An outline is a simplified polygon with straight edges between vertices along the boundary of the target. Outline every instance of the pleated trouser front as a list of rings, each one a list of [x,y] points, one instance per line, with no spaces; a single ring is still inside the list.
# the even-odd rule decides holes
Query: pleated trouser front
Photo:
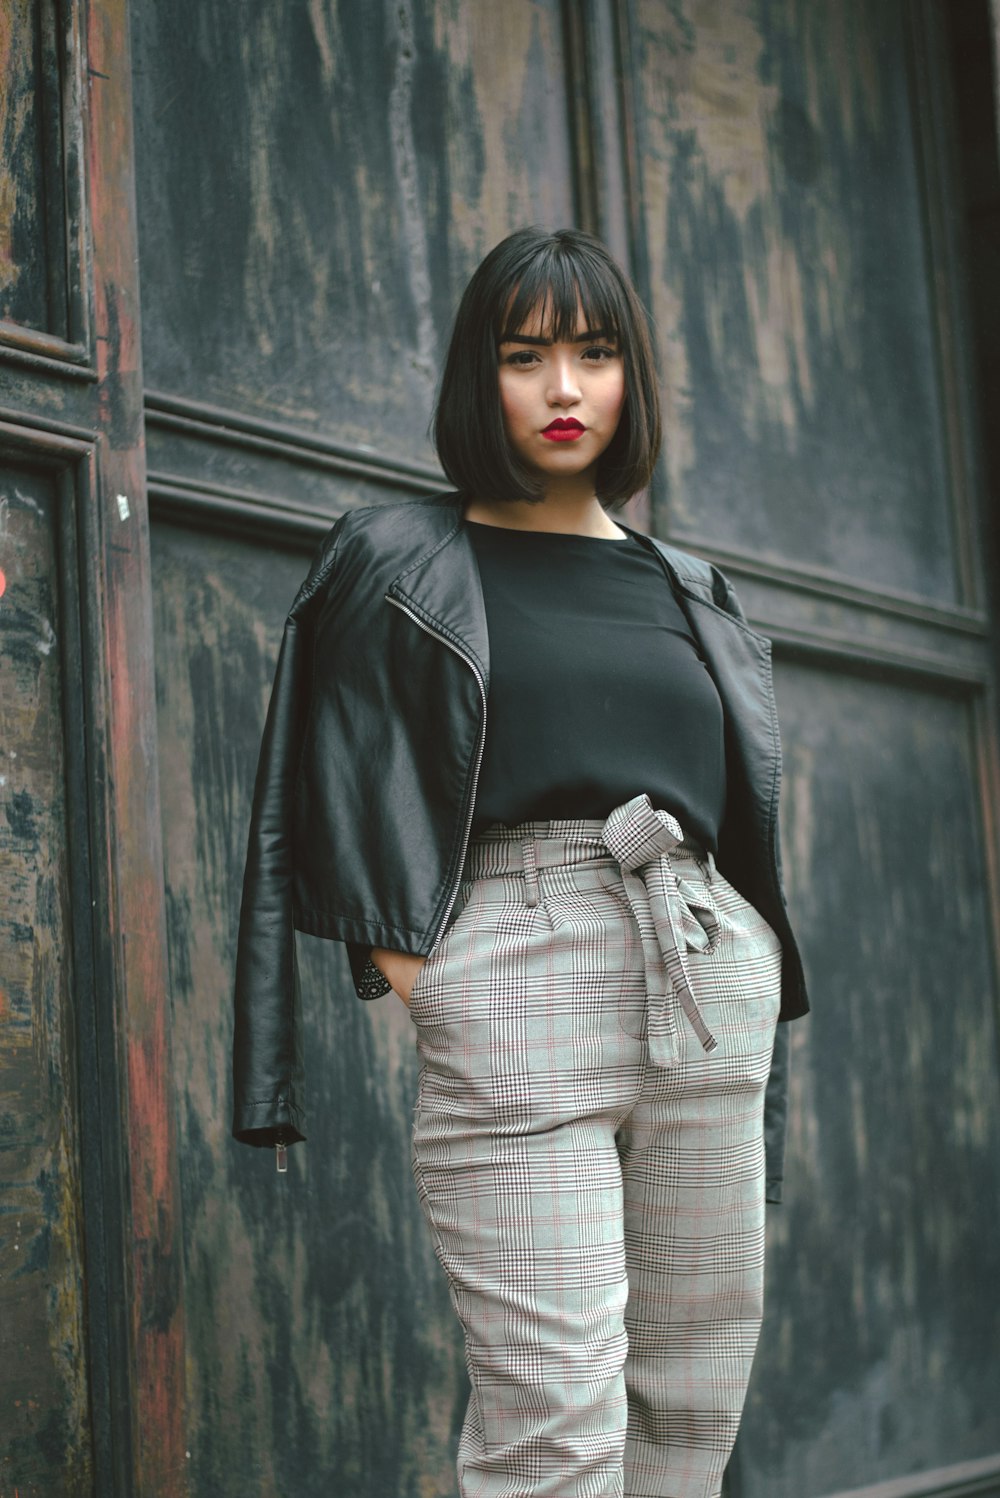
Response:
[[[452,924],[419,973],[410,1001],[421,1065],[413,1135],[413,1166],[418,1192],[464,1333],[472,1391],[457,1458],[461,1498],[714,1498],[737,1431],[762,1316],[764,1240],[763,1101],[779,1004],[781,951],[772,929],[670,817],[639,796],[602,821],[557,821],[495,828],[471,842]]]

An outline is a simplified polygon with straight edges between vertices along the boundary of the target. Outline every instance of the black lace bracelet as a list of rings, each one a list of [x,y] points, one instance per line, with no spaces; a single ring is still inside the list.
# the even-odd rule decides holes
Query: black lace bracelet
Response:
[[[374,963],[370,956],[357,985],[357,990],[360,997],[365,1000],[374,1000],[392,991],[392,986]]]

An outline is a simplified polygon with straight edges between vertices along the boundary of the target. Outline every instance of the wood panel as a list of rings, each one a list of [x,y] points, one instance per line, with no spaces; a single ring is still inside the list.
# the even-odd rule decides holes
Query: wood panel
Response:
[[[910,1475],[837,1494],[824,1495],[824,1498],[1000,1498],[1000,1457],[995,1456]]]
[[[1000,1196],[1000,1081],[997,1070],[997,986],[978,770],[978,725],[972,697],[943,682],[937,692],[898,681],[831,674],[784,662],[776,684],[786,740],[786,878],[814,982],[815,1009],[807,1023],[793,1028],[793,1113],[786,1203],[770,1219],[769,1307],[740,1442],[740,1498],[807,1498],[987,1456],[1000,1450],[1000,1415],[996,1399],[996,1350],[1000,1342],[1000,1240],[990,1228]]]
[[[93,272],[96,383],[94,409],[99,484],[82,551],[89,635],[88,708],[92,721],[94,906],[101,922],[94,936],[104,999],[113,1014],[118,1096],[104,1095],[105,1126],[117,1150],[112,1165],[124,1173],[128,1218],[121,1226],[129,1296],[127,1407],[114,1411],[120,1426],[128,1419],[132,1429],[116,1433],[128,1472],[122,1490],[171,1498],[184,1492],[186,1467],[183,1426],[184,1316],[176,1148],[172,1106],[164,893],[156,751],[150,564],[143,439],[142,360],[132,142],[132,77],[126,0],[86,7],[87,108],[85,117]]]
[[[460,288],[484,251],[518,222],[571,223],[575,190],[559,3],[477,8],[445,0],[371,7],[321,2],[262,13],[235,50],[226,8],[198,5],[196,20],[158,6],[133,8],[150,483],[158,510],[154,585],[171,988],[178,1045],[173,1087],[180,1145],[188,1348],[188,1479],[194,1494],[335,1490],[362,1498],[454,1492],[454,1448],[467,1392],[459,1334],[409,1178],[409,1135],[415,1068],[408,1017],[390,1003],[359,1005],[339,948],[299,939],[310,992],[310,1144],[292,1155],[288,1181],[275,1180],[272,1161],[236,1148],[229,1138],[228,1078],[235,927],[254,765],[281,621],[307,563],[293,536],[313,537],[343,507],[440,487],[426,431],[438,369]]]
[[[45,148],[44,134],[45,68],[41,44],[39,7],[23,0],[6,11],[0,39],[0,54],[6,86],[0,104],[0,138],[3,144],[4,183],[0,201],[3,205],[2,232],[3,254],[1,258],[4,319],[47,330],[49,326],[48,284],[51,256],[45,221],[45,194],[30,191],[32,184],[44,180]]]
[[[308,1064],[308,1144],[290,1151],[288,1176],[277,1176],[272,1154],[236,1147],[229,1136],[232,987],[241,881],[257,752],[285,612],[307,566],[308,554],[156,524],[153,540],[159,711],[176,1109],[181,1139],[189,1368],[187,1442],[190,1494],[216,1498],[335,1492],[345,1498],[419,1498],[453,1492],[453,1448],[467,1393],[460,1339],[409,1176],[409,1136],[416,1072],[413,1031],[404,1007],[390,996],[372,1005],[357,1000],[341,945],[299,937]]]
[[[80,1215],[81,1167],[77,1121],[77,1083],[64,740],[77,726],[67,721],[62,683],[65,641],[73,626],[62,618],[58,571],[59,493],[54,476],[12,464],[0,476],[0,854],[0,1195],[0,1492],[49,1498],[88,1494],[93,1477],[86,1349],[83,1236]]]
[[[64,1194],[49,1212],[78,1215],[86,1267],[80,1321],[71,1328],[57,1293],[50,1293],[48,1334],[90,1387],[87,1444],[77,1461],[58,1398],[35,1416],[51,1467],[45,1494],[96,1490],[113,1498],[181,1492],[185,1465],[180,1414],[183,1326],[170,1102],[165,953],[142,437],[142,388],[131,148],[131,78],[125,0],[86,6],[81,0],[15,0],[0,13],[0,113],[4,151],[0,175],[0,474],[41,473],[59,495],[57,561],[62,632],[52,654],[61,661],[66,741],[52,740],[50,753],[64,749],[67,866],[62,963],[72,945],[71,1019],[75,1051],[65,1050],[45,1104],[50,1134],[70,1109],[80,1138],[77,1167],[49,1183]],[[13,570],[32,562],[30,536],[17,539]],[[0,1410],[0,1449],[7,1449],[11,1409]],[[44,829],[54,856],[62,856],[55,828]],[[29,1470],[12,1491],[36,1491]],[[67,1462],[61,1487],[54,1476],[58,1460]],[[31,1056],[20,1056],[27,1088]]]
[[[55,0],[12,0],[0,14],[0,192],[0,345],[81,362],[87,360],[87,302],[83,278],[85,261],[80,128],[80,34],[76,5]]]
[[[771,1218],[771,1301],[745,1422],[727,1480],[731,1498],[804,1498],[829,1493],[992,1493],[1000,1470],[1000,1428],[987,1390],[996,1386],[995,1234],[982,1235],[997,1201],[996,764],[989,625],[976,566],[975,472],[955,241],[947,89],[940,73],[931,6],[804,7],[792,0],[637,2],[625,6],[626,110],[636,144],[632,208],[642,251],[636,258],[661,329],[668,424],[665,468],[654,499],[653,526],[721,562],[736,580],[752,618],[776,639],[786,760],[785,833],[792,913],[805,938],[815,1014],[792,1034],[794,1088],[786,1205]]]
[[[804,7],[799,0],[588,0],[560,8],[546,1],[489,7],[448,0],[377,6],[318,0],[256,14],[234,46],[224,7],[133,6],[149,451],[155,509],[154,590],[176,1110],[185,1250],[187,1480],[193,1493],[453,1494],[451,1460],[464,1391],[456,1330],[416,1212],[406,1161],[412,1065],[405,1014],[353,998],[339,948],[302,942],[310,1016],[311,1136],[286,1178],[228,1141],[228,1023],[235,923],[253,764],[280,624],[313,540],[344,506],[436,487],[425,427],[454,299],[480,253],[519,222],[585,219],[630,256],[660,324],[668,418],[667,453],[654,524],[730,569],[755,621],[775,633],[788,764],[785,822],[792,901],[813,974],[816,1016],[799,1028],[788,1202],[771,1220],[771,1305],[746,1423],[726,1487],[731,1498],[811,1498],[836,1491],[891,1498],[992,1492],[1000,1437],[984,1394],[996,1381],[994,1314],[976,1315],[999,1266],[976,1218],[997,1184],[995,975],[987,878],[995,788],[986,739],[989,627],[966,553],[976,545],[960,442],[960,385],[940,228],[949,200],[925,150],[943,117],[923,108],[912,6]]]
[[[226,514],[255,533],[273,517],[284,535],[290,523],[311,522],[317,538],[341,509],[352,504],[369,504],[447,487],[440,468],[374,453],[366,445],[352,446],[319,433],[312,437],[291,425],[214,408],[192,400],[146,392],[146,420],[149,481],[162,507],[168,503],[174,514],[185,513],[193,524],[207,514],[215,524]]]
[[[932,303],[917,100],[913,96],[911,35],[901,4],[851,0],[822,8],[784,0],[681,1],[635,0],[630,6],[639,200],[648,254],[649,291],[663,341],[667,438],[665,509],[658,522],[676,537],[835,571],[859,582],[948,602],[966,602],[958,557],[937,336],[937,307]]]
[[[147,383],[157,391],[289,422],[388,456],[430,461],[426,429],[437,373],[459,291],[483,252],[519,222],[570,223],[573,213],[571,143],[562,79],[562,39],[557,0],[502,7],[429,0],[377,5],[331,0],[258,8],[234,47],[231,6],[218,0],[185,0],[178,6],[139,5],[133,9],[139,202]]]

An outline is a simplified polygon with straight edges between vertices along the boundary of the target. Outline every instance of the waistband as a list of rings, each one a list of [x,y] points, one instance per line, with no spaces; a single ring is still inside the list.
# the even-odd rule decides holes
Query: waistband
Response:
[[[469,841],[463,877],[469,879],[492,877],[506,873],[523,871],[528,863],[537,869],[561,867],[596,862],[613,863],[617,861],[605,840],[605,828],[609,819],[561,819],[529,821],[513,825],[494,824]],[[715,856],[701,842],[678,827],[679,838],[670,851],[672,857],[691,857],[709,878],[716,872]],[[534,845],[533,850],[525,851],[525,844]]]
[[[717,946],[720,924],[710,887],[716,864],[712,854],[684,832],[672,813],[654,809],[648,795],[642,794],[615,808],[605,820],[556,820],[527,822],[514,826],[495,825],[470,842],[463,875],[474,880],[509,873],[523,874],[526,905],[539,905],[538,871],[604,862],[617,866],[642,938],[646,978],[649,1055],[653,1064],[666,1067],[680,1064],[676,1009],[682,1010],[706,1053],[718,1045],[707,1027],[695,999],[685,959],[685,924],[704,934],[704,944],[695,949],[709,955]],[[701,893],[692,890],[683,877],[693,863],[697,864],[709,882]],[[699,909],[705,921],[690,918],[692,905]]]

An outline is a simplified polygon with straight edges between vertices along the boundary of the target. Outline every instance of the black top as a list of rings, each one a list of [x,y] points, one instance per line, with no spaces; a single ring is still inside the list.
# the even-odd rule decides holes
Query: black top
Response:
[[[473,835],[495,822],[604,817],[619,804],[645,791],[655,807],[671,811],[685,829],[714,852],[725,805],[724,715],[718,692],[660,562],[633,536],[609,539],[513,529],[466,521],[479,565],[490,641],[490,676],[486,738],[477,791]]]

